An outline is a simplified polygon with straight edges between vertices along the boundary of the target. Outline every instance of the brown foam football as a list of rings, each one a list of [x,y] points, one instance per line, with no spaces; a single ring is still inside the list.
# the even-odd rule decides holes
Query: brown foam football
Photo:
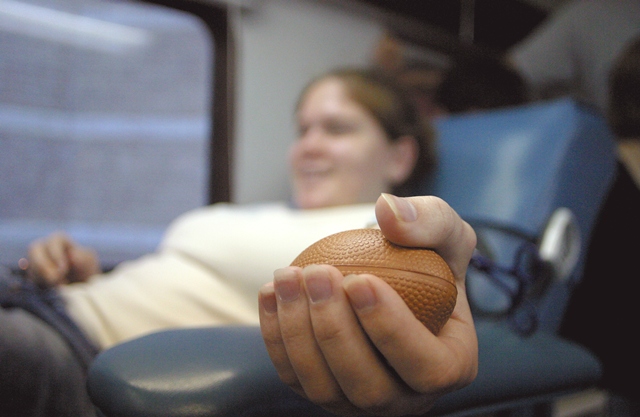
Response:
[[[397,291],[415,315],[428,329],[437,334],[449,318],[455,306],[457,294],[457,290],[452,272],[444,260],[432,250],[419,248],[409,248],[397,246],[386,239],[379,229],[357,229],[334,234],[320,240],[306,249],[292,262],[293,266],[304,267],[313,264],[331,264],[341,271],[343,275],[369,273],[377,276],[384,280]]]

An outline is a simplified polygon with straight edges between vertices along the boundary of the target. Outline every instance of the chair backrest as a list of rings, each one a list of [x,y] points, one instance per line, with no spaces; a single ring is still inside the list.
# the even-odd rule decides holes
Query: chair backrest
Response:
[[[580,260],[570,280],[547,291],[546,299],[539,308],[541,327],[557,330],[573,285],[579,281],[590,234],[615,172],[615,148],[613,138],[604,119],[596,112],[568,98],[511,108],[444,118],[436,122],[441,157],[440,166],[435,179],[423,185],[423,190],[443,198],[468,221],[489,221],[539,237],[553,211],[560,207],[567,207],[575,214],[582,238]]]

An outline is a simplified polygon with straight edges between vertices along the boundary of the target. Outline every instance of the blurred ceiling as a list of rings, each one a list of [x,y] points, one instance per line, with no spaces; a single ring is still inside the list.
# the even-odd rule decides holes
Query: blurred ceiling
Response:
[[[443,42],[451,44],[451,39],[456,39],[459,44],[471,44],[475,47],[483,48],[497,52],[504,51],[526,36],[534,28],[544,20],[553,9],[570,0],[431,0],[409,1],[387,0],[358,0],[361,2],[394,13],[398,16],[417,21],[429,27],[432,33],[436,31],[442,31],[443,38],[450,37]],[[396,32],[403,33],[401,25],[395,27]]]
[[[524,1],[533,5],[540,8],[548,10],[552,10],[565,3],[570,0],[524,0]]]

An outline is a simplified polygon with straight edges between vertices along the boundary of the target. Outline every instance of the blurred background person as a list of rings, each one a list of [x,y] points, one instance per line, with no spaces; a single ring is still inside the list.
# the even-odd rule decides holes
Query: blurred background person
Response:
[[[409,91],[422,115],[427,119],[456,114],[518,106],[528,102],[530,96],[527,83],[522,75],[499,55],[463,50],[452,56],[441,67],[414,59],[406,50],[407,46],[388,33],[380,39],[373,62],[384,72],[395,78]]]
[[[521,75],[498,57],[492,55],[462,54],[454,59],[452,65],[443,71],[442,78],[436,87],[434,95],[434,101],[441,110],[441,114],[455,114],[517,106],[526,103],[528,99],[527,84]]]
[[[543,99],[569,94],[578,100],[594,106],[604,114],[608,104],[608,80],[610,69],[627,42],[640,33],[640,0],[574,0],[556,10],[539,26],[507,52],[507,60],[520,72],[527,82],[534,99]]]

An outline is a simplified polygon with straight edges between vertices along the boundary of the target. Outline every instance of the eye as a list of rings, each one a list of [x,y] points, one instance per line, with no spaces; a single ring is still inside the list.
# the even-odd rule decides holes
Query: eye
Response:
[[[303,138],[301,137],[305,136],[309,129],[309,127],[310,126],[306,125],[299,124],[297,128],[297,135],[298,139]]]
[[[330,120],[325,123],[325,129],[327,133],[335,136],[347,134],[351,133],[355,130],[356,126],[352,123],[344,120]]]

